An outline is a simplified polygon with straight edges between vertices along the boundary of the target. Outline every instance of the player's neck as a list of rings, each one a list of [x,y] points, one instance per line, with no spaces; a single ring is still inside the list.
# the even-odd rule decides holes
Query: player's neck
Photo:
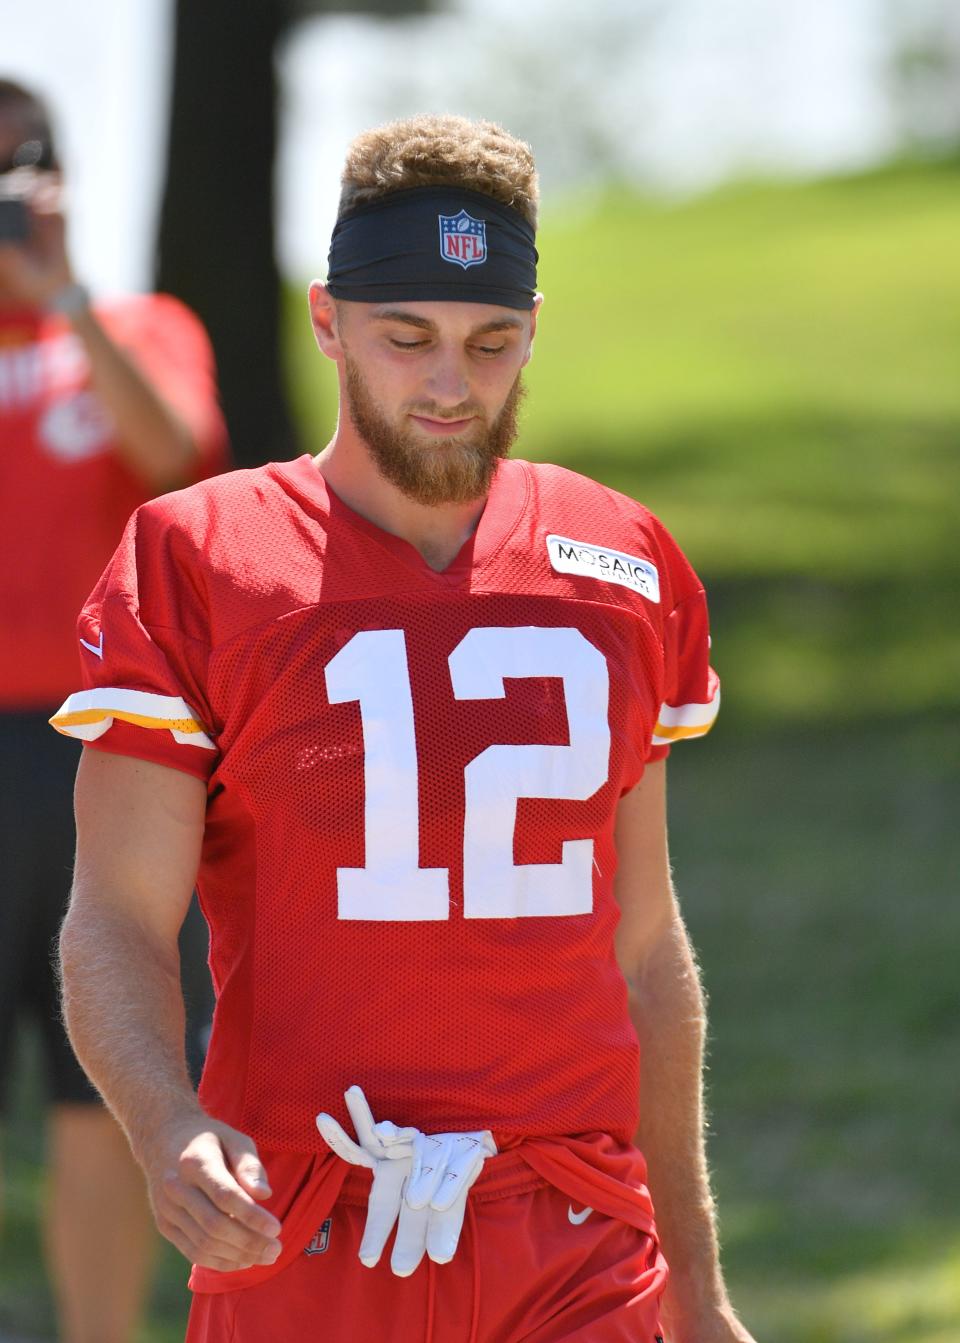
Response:
[[[328,485],[342,502],[369,522],[404,540],[419,552],[428,566],[439,573],[447,568],[476,529],[486,502],[486,497],[455,504],[427,505],[411,499],[385,478],[361,454],[348,452],[337,437],[313,459]]]

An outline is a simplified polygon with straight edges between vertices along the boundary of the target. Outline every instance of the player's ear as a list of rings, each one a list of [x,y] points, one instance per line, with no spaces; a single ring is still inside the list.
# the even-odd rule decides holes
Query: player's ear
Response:
[[[310,285],[308,295],[311,321],[316,341],[321,352],[336,361],[342,354],[342,346],[339,329],[339,316],[336,304],[326,287],[315,279]]]
[[[523,359],[522,366],[526,366],[533,354],[533,345],[536,331],[538,314],[543,301],[543,295],[538,292],[535,296],[534,305],[531,311],[530,318],[530,333],[528,345]]]

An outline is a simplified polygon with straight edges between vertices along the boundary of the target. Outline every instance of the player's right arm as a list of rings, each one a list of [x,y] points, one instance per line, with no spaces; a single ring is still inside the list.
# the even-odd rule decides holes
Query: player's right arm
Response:
[[[191,774],[132,757],[85,749],[76,784],[77,864],[71,899],[60,942],[65,1018],[78,1058],[121,1123],[145,1173],[159,1230],[192,1262],[224,1272],[274,1262],[280,1251],[278,1220],[257,1204],[271,1193],[252,1139],[203,1113],[189,1080],[184,1055],[184,1010],[179,977],[178,935],[193,889],[203,838],[206,786]]]
[[[152,494],[184,486],[197,476],[203,457],[220,455],[224,432],[213,381],[203,364],[212,363],[206,336],[196,319],[167,300],[151,303],[152,327],[143,326],[135,336],[114,331],[77,292],[67,248],[61,185],[56,174],[33,172],[27,192],[30,219],[29,236],[24,244],[0,246],[0,282],[14,301],[41,311],[74,290],[67,319],[88,361],[91,388],[114,425],[113,443],[118,456]]]

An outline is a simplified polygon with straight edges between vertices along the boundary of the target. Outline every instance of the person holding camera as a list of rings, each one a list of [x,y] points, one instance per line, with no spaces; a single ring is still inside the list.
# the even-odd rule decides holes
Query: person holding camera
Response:
[[[129,1343],[139,1314],[154,1242],[143,1182],[120,1130],[75,1060],[60,1021],[52,951],[66,904],[73,857],[72,781],[75,768],[46,722],[76,680],[75,614],[109,558],[132,511],[148,499],[226,468],[226,440],[208,337],[194,314],[168,295],[140,295],[94,304],[72,268],[66,241],[61,171],[46,107],[31,90],[0,78],[0,620],[5,652],[0,661],[0,850],[5,878],[0,903],[0,1115],[19,1021],[33,1016],[42,1039],[50,1111],[46,1242],[64,1343]]]

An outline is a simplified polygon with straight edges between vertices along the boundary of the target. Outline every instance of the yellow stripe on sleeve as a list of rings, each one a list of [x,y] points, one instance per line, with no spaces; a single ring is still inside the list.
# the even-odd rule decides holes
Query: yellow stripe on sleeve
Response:
[[[122,721],[151,730],[168,730],[177,742],[212,750],[217,748],[183,698],[129,690],[124,688],[99,688],[70,695],[50,721],[51,725],[64,735],[87,741],[96,740],[107,732],[115,721]]]
[[[707,735],[715,721],[720,707],[720,691],[718,683],[709,703],[695,703],[678,706],[662,705],[652,739],[652,745],[668,745],[679,741]]]

